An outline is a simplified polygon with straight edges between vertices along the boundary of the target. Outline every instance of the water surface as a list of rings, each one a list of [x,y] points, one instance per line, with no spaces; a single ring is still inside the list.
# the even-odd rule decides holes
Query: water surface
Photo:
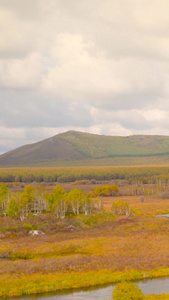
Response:
[[[164,217],[169,218],[169,214],[160,214],[162,215],[157,215],[157,217]]]

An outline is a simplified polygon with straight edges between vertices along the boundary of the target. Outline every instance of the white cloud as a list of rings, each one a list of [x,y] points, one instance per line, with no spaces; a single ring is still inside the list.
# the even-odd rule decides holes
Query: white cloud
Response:
[[[25,129],[23,128],[10,128],[2,127],[1,125],[0,130],[0,139],[12,139],[14,137],[18,139],[24,139],[26,137],[25,133]]]
[[[42,86],[44,90],[61,97],[66,100],[74,102],[85,101],[94,105],[104,107],[110,107],[110,101],[112,107],[121,106],[119,107],[125,106],[126,98],[130,99],[126,102],[130,102],[132,107],[143,106],[148,102],[152,99],[145,99],[146,95],[153,95],[155,102],[157,99],[158,93],[162,93],[163,87],[168,80],[166,73],[166,66],[164,62],[155,62],[144,58],[140,59],[125,57],[121,59],[108,58],[104,52],[96,52],[94,56],[92,51],[95,47],[94,43],[90,42],[86,43],[81,36],[68,33],[62,33],[56,38],[54,43],[50,50],[51,56],[54,61],[53,66],[49,67],[48,71],[43,78]],[[137,102],[137,96],[142,94],[142,104]],[[116,104],[119,96],[124,97],[121,103]],[[135,96],[135,100],[131,99]]]
[[[149,121],[156,121],[165,120],[163,119],[167,118],[167,113],[164,111],[156,109],[151,109],[153,110],[148,110],[143,112],[143,116]]]
[[[39,84],[41,78],[41,74],[43,67],[42,68],[41,58],[41,54],[39,53],[32,52],[31,54],[23,59],[18,59],[0,60],[0,85],[4,87],[21,88],[33,88]]]
[[[167,0],[163,0],[161,3],[157,0],[152,1],[148,1],[144,0],[140,1],[139,0],[135,1],[133,0],[134,12],[135,20],[136,22],[142,29],[149,30],[156,34],[162,33],[166,33],[166,30],[169,26],[168,12],[169,8],[169,4]]]
[[[0,102],[1,106],[0,115],[0,137],[4,148],[6,138],[6,149],[26,142],[35,141],[71,129],[105,134],[124,135],[148,133],[155,134],[169,134],[168,128],[169,124],[167,116],[169,109],[169,39],[168,35],[169,25],[168,13],[169,5],[168,1],[146,0],[104,0],[73,0],[69,1],[65,0],[0,0]],[[10,128],[18,129],[13,134]]]
[[[32,23],[21,20],[15,16],[14,12],[0,7],[0,57],[8,59],[9,58],[17,58],[22,57],[26,54],[30,52],[34,46],[35,41],[34,37],[34,33],[32,36],[33,28]],[[1,1],[0,4],[1,6]]]

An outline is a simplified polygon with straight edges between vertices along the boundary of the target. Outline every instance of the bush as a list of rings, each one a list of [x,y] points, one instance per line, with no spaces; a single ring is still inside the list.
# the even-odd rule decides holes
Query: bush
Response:
[[[133,283],[123,282],[118,284],[117,284],[114,291],[112,295],[114,300],[141,300],[145,299],[145,297],[141,290],[137,285]]]
[[[93,194],[96,196],[106,196],[104,197],[108,196],[106,197],[113,196],[117,196],[119,191],[119,189],[117,185],[105,185],[97,187],[93,190]]]
[[[24,228],[28,230],[32,230],[33,228],[33,226],[32,225],[28,223],[24,223],[23,225],[23,229]]]

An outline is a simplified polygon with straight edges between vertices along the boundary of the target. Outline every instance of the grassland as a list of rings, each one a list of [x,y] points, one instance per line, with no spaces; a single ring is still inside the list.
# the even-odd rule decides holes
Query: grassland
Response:
[[[18,218],[0,217],[0,257],[1,262],[0,275],[0,296],[5,297],[20,296],[18,295],[53,291],[72,288],[93,286],[104,283],[109,283],[116,282],[127,279],[130,280],[139,280],[143,278],[152,278],[164,276],[169,276],[169,220],[166,218],[157,218],[155,214],[169,213],[169,199],[163,196],[164,185],[160,180],[159,185],[150,183],[142,185],[134,184],[128,184],[125,179],[124,183],[120,181],[119,188],[120,192],[118,197],[107,197],[103,198],[103,205],[104,211],[87,216],[83,215],[74,216],[70,216],[63,219],[56,218],[52,213],[41,214],[36,216],[31,215],[22,222]],[[127,201],[134,212],[134,215],[128,217],[124,216],[114,216],[111,212],[112,205],[116,200]],[[46,234],[42,236],[28,236],[29,229],[40,229]],[[97,185],[75,183],[76,186],[82,188],[84,192],[88,192]],[[67,191],[73,188],[72,184],[62,183],[63,186]],[[169,299],[164,295],[159,298],[152,296],[146,299]],[[144,195],[140,194],[138,195],[134,192],[136,188],[141,190]],[[168,193],[168,183],[165,181],[165,192]],[[145,192],[153,189],[153,194]],[[52,189],[53,185],[49,185],[48,190]],[[19,187],[22,189],[22,182]],[[10,186],[15,190],[14,185]]]

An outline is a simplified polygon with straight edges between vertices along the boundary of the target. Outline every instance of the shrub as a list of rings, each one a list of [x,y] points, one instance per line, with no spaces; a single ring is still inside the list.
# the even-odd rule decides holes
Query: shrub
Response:
[[[32,225],[28,223],[24,223],[23,225],[23,229],[24,228],[28,230],[32,230],[33,228],[33,226]]]
[[[123,282],[118,284],[117,284],[114,291],[112,295],[114,300],[141,300],[145,299],[144,295],[137,285],[133,283]]]
[[[117,196],[119,191],[119,189],[117,185],[104,185],[102,186],[96,187],[93,192],[94,195],[97,196]]]

